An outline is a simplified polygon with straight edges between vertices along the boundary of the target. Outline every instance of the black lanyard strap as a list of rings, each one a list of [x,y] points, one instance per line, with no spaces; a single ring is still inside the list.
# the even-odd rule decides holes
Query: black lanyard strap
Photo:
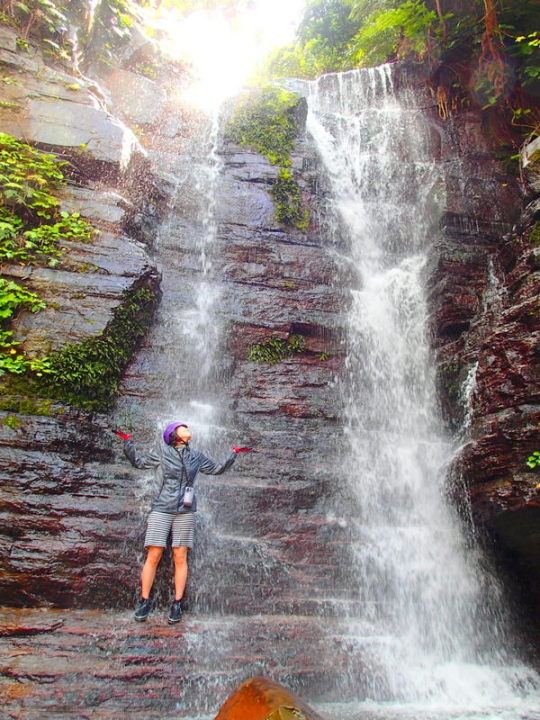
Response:
[[[185,475],[186,481],[186,487],[191,487],[194,485],[193,484],[190,480],[188,472],[182,455],[182,451],[177,449],[177,452],[179,456],[182,466],[183,471],[182,473],[181,480],[181,484],[182,486],[184,474]]]

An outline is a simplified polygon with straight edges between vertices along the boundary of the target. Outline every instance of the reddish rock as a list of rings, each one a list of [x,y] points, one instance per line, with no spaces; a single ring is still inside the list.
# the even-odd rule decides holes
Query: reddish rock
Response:
[[[526,241],[537,216],[534,198],[525,208],[520,219],[518,213],[522,203],[515,181],[507,179],[490,156],[490,149],[478,126],[459,115],[451,124],[458,134],[454,137],[466,174],[477,177],[474,202],[468,203],[457,180],[451,183],[448,207],[453,213],[444,217],[441,238],[433,245],[429,284],[429,298],[434,344],[438,360],[438,377],[443,411],[449,424],[457,429],[467,416],[468,439],[456,461],[456,467],[468,486],[473,519],[491,536],[516,577],[520,577],[529,599],[540,606],[540,543],[538,475],[525,464],[530,453],[540,448],[540,371],[538,350],[540,337],[539,293],[540,281],[536,249]],[[463,397],[467,380],[472,386],[468,397]]]
[[[288,720],[321,720],[319,716],[286,688],[263,677],[255,677],[240,685],[229,697],[221,708],[215,720]]]

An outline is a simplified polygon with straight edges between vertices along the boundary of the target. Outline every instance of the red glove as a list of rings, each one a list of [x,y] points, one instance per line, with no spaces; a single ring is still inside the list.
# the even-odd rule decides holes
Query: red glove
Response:
[[[127,439],[131,438],[131,434],[127,434],[120,431],[113,431],[114,433],[124,440],[129,440]]]
[[[252,450],[252,448],[250,447],[237,447],[233,446],[232,449],[233,449],[235,453],[244,452],[248,452]]]

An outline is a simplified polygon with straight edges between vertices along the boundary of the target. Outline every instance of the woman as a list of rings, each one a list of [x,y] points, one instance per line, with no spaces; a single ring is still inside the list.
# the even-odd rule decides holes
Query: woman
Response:
[[[187,579],[188,570],[187,557],[189,548],[193,547],[194,531],[194,514],[196,510],[196,500],[193,490],[194,483],[199,472],[210,475],[220,475],[233,465],[237,453],[252,449],[234,447],[224,463],[217,464],[189,445],[192,435],[186,423],[175,422],[168,425],[163,433],[164,445],[145,456],[141,455],[136,448],[130,434],[115,431],[124,441],[124,453],[134,467],[145,469],[160,467],[162,479],[161,487],[153,504],[148,519],[145,538],[146,558],[141,575],[141,598],[135,612],[135,619],[142,622],[148,617],[152,606],[150,595],[157,569],[171,531],[174,572],[175,598],[168,617],[169,624],[180,621],[182,613],[181,603]]]

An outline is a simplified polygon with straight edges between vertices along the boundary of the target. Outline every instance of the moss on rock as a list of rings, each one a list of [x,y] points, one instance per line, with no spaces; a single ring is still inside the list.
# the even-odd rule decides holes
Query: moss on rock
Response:
[[[275,211],[276,219],[286,225],[304,230],[309,224],[309,211],[302,207],[302,199],[300,189],[290,169],[291,163],[291,154],[294,148],[294,142],[300,131],[299,117],[302,100],[298,95],[272,86],[267,86],[245,94],[238,100],[235,111],[228,123],[225,135],[226,140],[241,145],[251,146],[267,158],[274,165],[280,165],[279,174],[272,186],[271,193],[275,203]]]
[[[3,376],[0,389],[6,397],[17,397],[18,411],[24,412],[23,405],[30,412],[32,407],[46,409],[46,398],[52,399],[91,411],[104,412],[110,410],[115,400],[123,373],[129,362],[137,345],[150,327],[159,295],[154,288],[140,285],[127,291],[104,332],[100,336],[90,338],[79,343],[70,343],[48,357],[48,370],[39,377],[32,373],[16,376]]]

